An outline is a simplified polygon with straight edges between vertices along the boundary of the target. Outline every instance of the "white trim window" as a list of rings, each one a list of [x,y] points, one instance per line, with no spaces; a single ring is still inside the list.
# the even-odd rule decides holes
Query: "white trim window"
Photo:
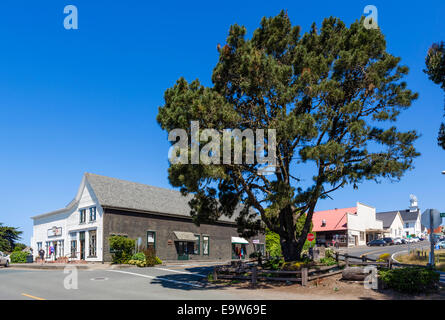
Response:
[[[92,222],[96,221],[96,211],[97,213],[96,207],[90,207],[89,210],[89,221]]]
[[[79,223],[82,224],[86,222],[86,209],[81,209],[80,212],[79,219]]]

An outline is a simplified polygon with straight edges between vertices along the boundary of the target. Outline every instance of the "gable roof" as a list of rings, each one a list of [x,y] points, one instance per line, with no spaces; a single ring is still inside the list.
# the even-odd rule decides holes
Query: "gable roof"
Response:
[[[141,211],[149,213],[182,216],[190,218],[190,208],[188,203],[193,197],[193,195],[183,196],[179,191],[147,185],[90,173],[85,173],[76,198],[68,204],[66,208],[58,210],[45,214],[33,217],[37,218],[66,211],[67,209],[71,208],[78,202],[83,189],[86,184],[90,186],[99,203],[102,207],[106,207],[118,209]],[[239,214],[241,207],[233,213],[231,218],[224,216],[220,217],[218,221],[234,223],[236,218]]]
[[[386,212],[376,213],[376,219],[382,221],[383,223],[383,228],[387,229],[388,227],[389,229],[394,220],[398,214],[398,211],[392,211],[390,212]]]
[[[357,207],[352,207],[350,208],[346,208],[330,210],[320,211],[314,212],[312,219],[313,226],[312,230],[315,232],[325,231],[342,230],[347,230],[347,214],[357,214]],[[323,220],[327,223],[323,226]]]
[[[404,209],[402,210],[391,211],[378,213],[379,214],[399,213],[401,215],[403,222],[409,221],[413,221],[417,220],[420,213],[420,210],[418,209],[415,211],[411,211],[408,209]]]

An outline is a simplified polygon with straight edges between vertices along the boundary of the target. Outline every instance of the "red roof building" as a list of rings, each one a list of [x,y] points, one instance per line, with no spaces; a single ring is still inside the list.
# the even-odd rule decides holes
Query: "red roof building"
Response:
[[[314,212],[312,219],[313,226],[312,231],[316,232],[317,244],[322,245],[338,245],[344,247],[364,245],[371,240],[382,237],[384,233],[382,221],[376,219],[376,211],[374,207],[368,206],[358,202],[355,207],[327,210]]]

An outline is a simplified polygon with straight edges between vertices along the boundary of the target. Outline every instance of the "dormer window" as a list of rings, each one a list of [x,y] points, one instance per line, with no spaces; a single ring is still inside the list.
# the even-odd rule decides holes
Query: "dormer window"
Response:
[[[86,221],[86,209],[81,209],[80,212],[80,223],[85,223]]]
[[[91,207],[89,210],[89,221],[91,222],[96,221],[96,207]]]
[[[321,226],[324,227],[326,226],[326,220],[324,219],[323,218]]]

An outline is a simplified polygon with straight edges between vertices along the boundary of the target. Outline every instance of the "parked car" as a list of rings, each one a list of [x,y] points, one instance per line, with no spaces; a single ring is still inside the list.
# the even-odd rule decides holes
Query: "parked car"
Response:
[[[420,239],[418,237],[414,237],[412,238],[413,242],[420,242]]]
[[[9,255],[7,255],[0,251],[0,265],[5,265],[3,266],[8,267],[10,263],[10,259]]]
[[[441,241],[437,243],[436,242],[436,246],[437,246],[441,249],[445,249],[445,241]]]
[[[377,239],[373,240],[367,243],[367,246],[386,246],[387,244],[387,242],[382,239]]]
[[[393,241],[395,245],[400,245],[406,243],[406,241],[404,239],[400,238],[395,238]]]
[[[387,245],[394,245],[394,240],[390,237],[386,237],[382,239],[386,242]]]

